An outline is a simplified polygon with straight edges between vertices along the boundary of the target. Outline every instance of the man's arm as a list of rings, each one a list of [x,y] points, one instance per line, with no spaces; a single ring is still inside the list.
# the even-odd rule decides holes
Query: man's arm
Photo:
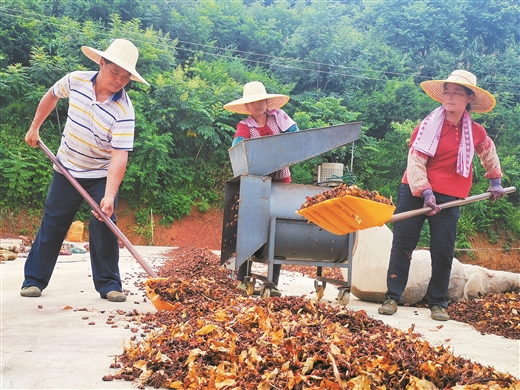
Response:
[[[109,165],[105,195],[100,204],[102,210],[106,215],[111,216],[114,211],[114,201],[118,191],[120,183],[122,182],[126,170],[128,159],[128,151],[120,150],[113,150],[110,163]]]
[[[120,150],[113,150],[110,161],[108,171],[107,181],[104,198],[101,200],[100,205],[101,210],[109,217],[114,213],[114,203],[118,190],[120,184],[124,176],[126,170],[128,158],[128,151]],[[95,215],[98,219],[102,220],[99,216]]]
[[[25,142],[31,146],[36,148],[39,138],[39,129],[40,127],[51,112],[55,107],[59,99],[53,95],[53,94],[50,88],[42,98],[38,106],[30,128],[25,136]]]

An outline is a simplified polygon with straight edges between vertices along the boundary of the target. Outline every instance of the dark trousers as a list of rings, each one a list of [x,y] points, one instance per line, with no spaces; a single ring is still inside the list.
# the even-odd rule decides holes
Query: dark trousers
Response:
[[[62,245],[68,231],[83,200],[82,196],[67,179],[64,175],[55,171],[48,194],[40,227],[25,263],[25,279],[22,286],[36,286],[43,290],[48,285]],[[92,217],[89,223],[89,245],[93,280],[95,288],[104,299],[109,291],[123,291],[118,267],[119,257],[119,249],[117,237],[104,222]],[[94,200],[99,204],[104,195],[106,184],[106,178],[97,179],[78,179],[78,181]],[[115,214],[111,218],[115,223]]]
[[[460,207],[453,207],[442,210],[433,216],[422,215],[394,222],[393,239],[389,266],[387,274],[387,297],[399,301],[408,281],[412,253],[418,243],[422,226],[427,218],[430,228],[431,277],[425,298],[429,301],[429,306],[437,305],[447,307],[448,303],[446,298],[450,277],[455,245],[457,225],[460,214]],[[408,185],[400,184],[396,213],[403,212],[423,207],[423,198],[413,196]],[[438,205],[458,198],[434,192]]]

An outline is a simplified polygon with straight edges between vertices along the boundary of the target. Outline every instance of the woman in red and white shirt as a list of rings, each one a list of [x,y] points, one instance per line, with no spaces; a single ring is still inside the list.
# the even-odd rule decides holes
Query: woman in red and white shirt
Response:
[[[501,185],[502,172],[494,144],[480,124],[472,121],[469,111],[480,112],[489,112],[495,107],[495,99],[490,93],[476,86],[476,77],[468,71],[456,70],[445,80],[433,80],[420,83],[423,90],[431,97],[443,105],[431,113],[415,128],[411,139],[407,165],[399,190],[396,213],[430,206],[433,210],[428,214],[414,217],[394,223],[393,240],[387,279],[386,301],[379,309],[380,314],[393,315],[397,310],[397,305],[407,284],[412,253],[418,242],[423,224],[427,218],[430,229],[430,248],[432,273],[425,298],[429,303],[433,320],[447,321],[449,317],[445,310],[448,305],[446,297],[449,283],[454,252],[457,225],[460,214],[460,207],[447,208],[441,211],[438,205],[449,201],[468,197],[472,183],[472,159],[476,152],[485,171],[484,177],[490,181],[489,190],[492,202],[506,195]]]
[[[289,97],[281,94],[268,94],[265,89],[264,85],[260,82],[255,81],[245,84],[243,88],[243,97],[224,105],[225,109],[233,112],[248,115],[248,117],[237,124],[237,130],[234,137],[232,145],[233,146],[246,139],[299,131],[295,122],[280,108],[288,102]],[[291,174],[288,166],[270,174],[273,181],[291,183]],[[237,274],[237,278],[241,283],[238,288],[245,289],[244,279],[248,272],[248,262],[244,262],[239,268]],[[277,286],[278,284],[281,265],[276,263],[273,267],[273,283]],[[280,296],[281,294],[276,287],[271,290],[271,296]]]

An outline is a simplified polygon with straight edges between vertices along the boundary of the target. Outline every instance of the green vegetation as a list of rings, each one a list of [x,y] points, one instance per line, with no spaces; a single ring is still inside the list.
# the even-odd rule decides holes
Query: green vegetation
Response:
[[[105,49],[116,36],[130,39],[140,48],[139,72],[150,82],[151,88],[133,82],[128,89],[137,113],[135,147],[119,194],[134,207],[163,215],[166,224],[189,213],[194,205],[201,210],[221,206],[225,181],[232,177],[228,154],[237,121],[243,117],[223,110],[222,105],[241,96],[244,82],[262,80],[269,92],[290,94],[290,101],[284,108],[304,130],[347,122],[363,121],[362,136],[356,143],[292,167],[294,182],[311,182],[315,164],[332,159],[351,167],[360,187],[394,197],[406,163],[407,142],[416,123],[437,105],[417,85],[424,80],[446,77],[453,69],[466,68],[478,76],[479,85],[496,95],[497,105],[493,112],[473,118],[484,125],[496,143],[504,171],[503,186],[520,186],[520,100],[518,77],[520,66],[519,4],[505,0],[491,0],[486,2],[414,0],[335,0],[323,1],[293,0],[238,1],[96,0],[3,0],[0,6],[0,165],[0,206],[2,210],[42,209],[53,167],[42,153],[23,143],[38,102],[48,88],[67,72],[78,69],[95,69],[95,65],[79,51],[82,45]],[[520,237],[520,198],[517,192],[495,203],[481,202],[463,207],[458,246],[467,247],[467,239],[477,232],[494,232]],[[57,150],[67,114],[65,102],[61,102],[42,127],[40,135],[51,150]],[[472,194],[484,192],[488,186],[477,161]]]

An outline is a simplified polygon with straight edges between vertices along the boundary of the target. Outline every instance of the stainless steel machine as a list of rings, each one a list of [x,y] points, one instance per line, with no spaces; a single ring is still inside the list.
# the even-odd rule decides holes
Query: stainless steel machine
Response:
[[[327,282],[338,285],[338,302],[343,305],[348,304],[351,285],[353,234],[338,236],[322,229],[295,213],[308,197],[324,192],[324,188],[316,185],[307,185],[272,182],[269,174],[283,168],[322,154],[358,139],[362,123],[358,122],[322,128],[245,140],[229,150],[234,177],[226,183],[221,253],[221,265],[234,270],[247,261],[267,264],[267,275],[249,274],[246,278],[247,293],[252,295],[256,279],[263,281],[261,293],[262,298],[269,297],[273,286],[273,268],[275,264],[291,264],[317,267],[317,276],[315,280],[315,287],[318,298],[322,297]],[[348,269],[348,280],[327,279],[321,276],[323,267],[339,267]]]

